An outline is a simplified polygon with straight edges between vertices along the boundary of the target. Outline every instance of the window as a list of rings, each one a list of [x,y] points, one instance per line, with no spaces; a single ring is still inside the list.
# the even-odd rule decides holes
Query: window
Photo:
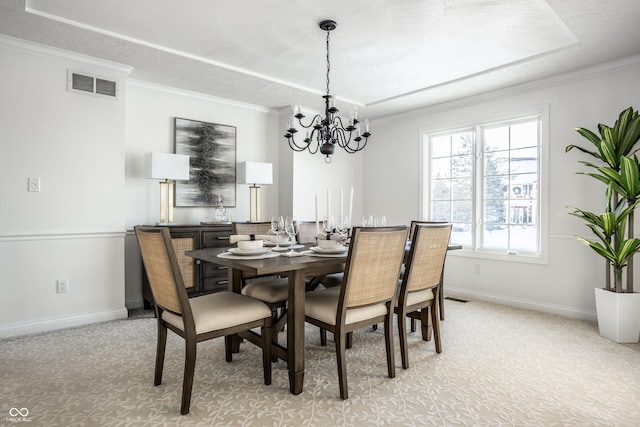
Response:
[[[453,225],[451,243],[463,245],[467,249],[485,252],[536,255],[540,254],[540,186],[541,114],[506,121],[481,124],[423,135],[424,153],[424,175],[425,181],[423,186],[424,216],[433,221],[450,221]]]

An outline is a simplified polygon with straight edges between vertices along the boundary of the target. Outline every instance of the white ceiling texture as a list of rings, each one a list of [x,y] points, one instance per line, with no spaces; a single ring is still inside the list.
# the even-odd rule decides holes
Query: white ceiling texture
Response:
[[[331,33],[331,92],[337,96],[336,106],[344,112],[357,105],[363,117],[378,118],[451,100],[532,81],[618,59],[640,54],[640,3],[636,0],[240,0],[93,0],[2,0],[0,7],[0,33],[132,66],[131,78],[273,108],[298,105],[321,110],[326,84],[326,33],[317,26],[322,19],[336,20],[338,28]]]

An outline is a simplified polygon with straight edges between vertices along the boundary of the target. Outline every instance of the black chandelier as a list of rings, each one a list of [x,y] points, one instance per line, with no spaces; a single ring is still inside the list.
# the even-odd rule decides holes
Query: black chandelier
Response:
[[[357,118],[357,107],[350,115],[350,119],[347,126],[343,125],[342,119],[335,114],[339,111],[335,106],[335,97],[330,94],[330,32],[336,28],[336,22],[331,20],[324,20],[319,23],[319,27],[326,32],[326,61],[327,65],[326,94],[321,97],[325,99],[325,114],[324,118],[319,114],[315,115],[308,125],[303,125],[302,120],[305,116],[301,113],[297,105],[294,109],[294,114],[288,124],[285,136],[291,149],[300,152],[308,149],[312,155],[319,151],[326,156],[325,163],[331,163],[330,155],[334,154],[336,145],[340,146],[348,153],[354,153],[360,151],[366,146],[368,138],[372,135],[369,131],[369,122],[365,119],[364,132],[361,132],[360,123]],[[300,125],[308,130],[302,144],[298,146],[293,135],[298,132],[292,125],[293,118],[297,118]],[[355,132],[355,137],[352,137]]]

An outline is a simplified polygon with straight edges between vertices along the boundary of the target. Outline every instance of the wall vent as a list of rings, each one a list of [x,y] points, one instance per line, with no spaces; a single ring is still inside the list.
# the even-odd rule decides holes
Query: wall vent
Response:
[[[86,73],[68,70],[68,83],[67,87],[69,91],[100,96],[118,100],[119,94],[119,85],[117,81],[107,79],[91,75]]]

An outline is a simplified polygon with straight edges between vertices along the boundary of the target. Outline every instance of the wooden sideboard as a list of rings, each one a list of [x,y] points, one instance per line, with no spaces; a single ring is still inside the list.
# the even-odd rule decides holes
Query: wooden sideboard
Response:
[[[190,297],[216,292],[228,289],[228,273],[227,268],[211,263],[206,263],[184,255],[184,251],[214,247],[225,247],[230,246],[229,239],[232,229],[230,224],[217,224],[213,225],[184,225],[166,226],[170,231],[174,248],[182,274],[185,286]],[[142,288],[145,308],[153,307],[153,299],[146,273],[143,266]]]

